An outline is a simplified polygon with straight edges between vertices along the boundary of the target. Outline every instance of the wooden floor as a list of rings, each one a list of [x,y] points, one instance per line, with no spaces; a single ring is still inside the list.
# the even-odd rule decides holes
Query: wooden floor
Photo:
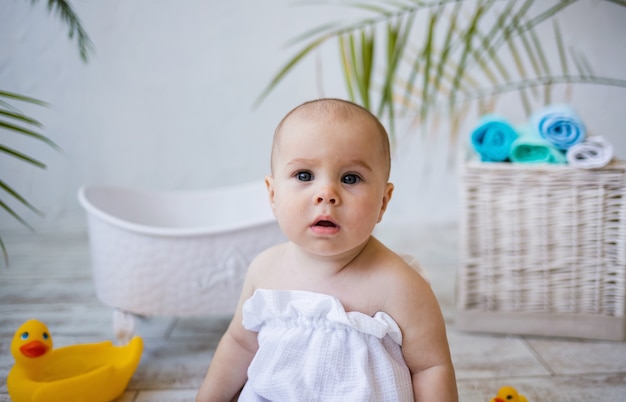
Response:
[[[448,324],[448,334],[456,370],[461,401],[487,402],[503,384],[515,386],[531,401],[626,401],[626,343],[577,340],[558,338],[467,333],[456,330],[454,324],[454,284],[458,261],[458,237],[455,225],[417,228],[407,225],[381,225],[375,234],[397,252],[414,254],[428,271]],[[47,323],[57,346],[113,339],[111,310],[97,300],[92,281],[87,237],[85,233],[60,234],[11,234],[2,236],[11,255],[11,266],[0,268],[0,401],[9,401],[6,385],[6,376],[13,362],[8,348],[14,332],[23,321],[34,317]],[[229,317],[199,317],[193,318],[153,317],[139,322],[137,331],[145,340],[145,350],[139,367],[120,401],[192,401],[210,362],[214,349],[229,321]]]

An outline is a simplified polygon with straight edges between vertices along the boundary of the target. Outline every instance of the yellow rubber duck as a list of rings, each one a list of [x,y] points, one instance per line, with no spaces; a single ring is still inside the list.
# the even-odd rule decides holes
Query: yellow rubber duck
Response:
[[[517,390],[513,387],[509,386],[505,386],[500,389],[495,397],[490,400],[490,402],[527,402],[527,398],[523,395],[520,395]]]
[[[143,340],[136,335],[126,346],[114,346],[111,341],[89,344],[74,345],[53,349],[53,341],[47,326],[38,320],[29,320],[20,326],[13,338],[10,350],[16,362],[9,372],[7,379],[8,392],[13,402],[76,402],[80,401],[101,402],[109,402],[121,396],[138,366],[143,349]]]

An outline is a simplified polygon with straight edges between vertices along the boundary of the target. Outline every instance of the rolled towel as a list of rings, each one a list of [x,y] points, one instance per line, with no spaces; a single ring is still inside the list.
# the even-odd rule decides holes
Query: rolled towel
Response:
[[[614,154],[613,146],[602,136],[590,136],[584,141],[569,148],[566,155],[568,163],[573,167],[586,169],[599,168],[606,166],[613,158]]]
[[[564,164],[567,162],[565,154],[561,151],[557,149],[551,144],[545,140],[539,137],[522,135],[515,140],[512,146],[509,158],[513,163],[541,163]]]
[[[563,164],[567,162],[565,154],[546,140],[540,137],[538,132],[529,125],[523,125],[516,128],[519,136],[514,142],[511,147],[509,158],[513,163],[544,163]]]
[[[471,143],[474,149],[480,156],[482,161],[489,162],[499,162],[507,160],[512,143],[518,136],[516,131],[504,118],[494,115],[487,115],[482,117],[471,133]]]
[[[582,121],[573,109],[567,105],[550,105],[538,111],[531,116],[530,123],[533,129],[537,131],[541,137],[545,139],[559,149],[565,151],[574,145],[583,141],[586,135],[586,130]]]

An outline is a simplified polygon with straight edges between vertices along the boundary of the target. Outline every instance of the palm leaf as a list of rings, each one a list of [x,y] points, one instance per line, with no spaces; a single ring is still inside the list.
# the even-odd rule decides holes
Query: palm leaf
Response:
[[[467,64],[467,60],[471,53],[473,39],[477,31],[478,24],[480,20],[484,15],[488,8],[493,2],[484,4],[481,2],[477,2],[477,5],[468,27],[463,37],[464,46],[458,63],[458,67],[454,78],[452,91],[450,96],[449,105],[452,110],[454,107],[456,98],[460,83]]]
[[[81,59],[85,62],[88,62],[90,53],[94,51],[94,46],[86,31],[85,31],[79,18],[68,1],[62,0],[48,0],[47,7],[49,12],[57,11],[58,17],[68,26],[68,35],[70,39],[74,39],[75,36]],[[31,0],[31,5],[36,3],[40,0]]]
[[[624,86],[624,80],[595,75],[591,65],[582,54],[573,50],[566,52],[555,17],[579,0],[540,1],[528,0],[404,0],[344,1],[346,6],[370,12],[370,16],[342,26],[321,26],[298,37],[298,41],[307,41],[305,47],[287,62],[273,78],[261,97],[265,98],[285,76],[315,48],[331,40],[337,40],[340,54],[340,63],[350,98],[372,109],[382,119],[388,117],[392,141],[396,106],[401,106],[403,113],[413,113],[416,122],[422,124],[442,110],[447,110],[453,127],[460,127],[460,118],[468,115],[467,103],[476,101],[480,111],[495,107],[498,95],[510,92],[517,92],[525,109],[530,110],[531,93],[536,99],[543,88],[544,102],[549,101],[551,88],[558,84],[584,84]],[[558,53],[552,56],[544,50],[548,36],[539,40],[535,29],[541,24],[550,20],[554,22],[553,35]],[[380,67],[373,69],[370,63],[374,50],[379,52]],[[383,85],[375,85],[376,77],[371,74],[379,70]],[[424,24],[413,24],[418,13],[426,18]],[[610,3],[626,7],[626,1],[604,0]],[[576,74],[570,73],[569,57],[575,66]],[[379,95],[378,106],[374,100],[376,91]],[[421,10],[429,10],[428,14],[421,14]],[[550,64],[550,59],[555,59],[557,63]]]
[[[8,132],[26,136],[45,143],[58,151],[59,147],[52,140],[28,127],[41,128],[41,123],[34,118],[24,115],[14,106],[3,99],[0,111],[0,128]],[[0,144],[0,154],[8,155],[17,159],[35,166],[35,167],[45,169],[45,164],[19,151],[4,145]],[[18,202],[37,214],[42,216],[42,213],[15,190],[4,181],[0,180],[0,189]],[[48,106],[45,102],[29,97],[5,91],[0,91],[0,98],[24,102],[41,106]],[[9,206],[7,203],[0,199],[0,208],[6,212],[24,226],[32,230],[32,228],[25,219]],[[8,266],[8,255],[2,239],[0,237],[0,248],[3,254],[5,262]]]
[[[9,264],[8,252],[4,243],[2,240],[1,236],[0,239],[0,249],[2,252],[4,259],[5,266],[8,266]],[[1,199],[0,202],[1,204]]]
[[[29,103],[34,104],[41,106],[47,106],[49,105],[45,102],[38,99],[22,95],[7,91],[0,90],[0,97],[16,100]]]
[[[538,35],[532,30],[527,32],[529,32],[534,49],[540,64],[540,72],[537,72],[537,76],[546,75],[551,75],[552,71],[544,52],[541,40],[539,40]],[[567,66],[567,61],[565,54],[562,38],[556,24],[556,20],[553,20],[553,30],[558,51],[559,58],[561,62],[561,70],[565,76],[569,74]],[[544,95],[543,104],[550,104],[552,98],[551,93],[552,89],[552,85],[546,85],[544,88]]]
[[[29,129],[10,123],[6,121],[0,121],[0,128],[1,128],[17,133],[26,135],[46,143],[54,148],[59,149],[59,147],[52,141],[48,138],[43,135]]]
[[[37,167],[44,169],[46,168],[46,165],[41,162],[30,157],[18,151],[0,144],[0,152],[10,155],[16,158],[31,164]]]
[[[306,56],[327,40],[334,36],[327,34],[316,39],[309,43],[303,48],[291,59],[286,63],[272,79],[267,87],[264,89],[253,105],[258,106],[265,99],[293,68]]]
[[[361,60],[363,68],[362,75],[362,85],[366,90],[367,102],[363,101],[366,108],[370,109],[370,91],[372,76],[372,72],[374,64],[374,42],[374,30],[371,28],[362,31],[361,40]]]
[[[35,126],[41,128],[42,124],[38,121],[30,117],[24,115],[16,111],[0,109],[0,115],[7,117],[11,119],[17,120],[27,124]],[[9,107],[6,108],[9,109]]]
[[[422,53],[425,65],[424,66],[424,70],[422,88],[422,96],[420,112],[420,120],[425,121],[428,109],[429,91],[431,67],[433,60],[433,44],[435,33],[435,29],[437,26],[437,20],[440,15],[442,8],[440,8],[435,11],[431,10],[429,18],[428,28],[424,44]]]
[[[319,36],[324,36],[331,37],[337,34],[342,31],[342,25],[336,22],[321,25],[305,32],[293,38],[286,43],[287,47],[291,46],[296,45],[303,42],[309,42],[311,38]],[[345,33],[351,30],[344,30]]]
[[[541,45],[537,46],[536,47],[537,43],[533,43],[532,38],[532,32],[527,31],[519,36],[522,43],[523,48],[532,68],[533,74],[538,77],[542,72],[538,53],[544,54],[541,52]]]
[[[432,102],[440,88],[442,77],[450,55],[451,46],[454,36],[457,31],[457,22],[462,3],[458,1],[455,6],[449,19],[448,29],[447,30],[443,45],[443,49],[440,54],[439,61],[436,67],[435,77],[435,81],[433,84],[433,96],[430,101]]]
[[[394,71],[397,65],[398,44],[398,40],[402,31],[402,21],[399,17],[395,25],[390,22],[387,24],[386,51],[386,63],[388,67],[385,74],[383,86],[381,92],[377,115],[382,116],[386,111],[390,124],[390,132],[393,133],[395,132],[394,120],[395,116],[395,109],[393,106],[393,87]]]
[[[593,76],[593,74],[588,63],[582,54],[577,53],[574,49],[570,49],[570,53],[574,62],[574,64],[577,69],[580,76],[585,77],[589,77]]]
[[[525,80],[519,80],[511,81],[495,86],[483,87],[470,91],[463,92],[463,97],[458,100],[459,103],[466,103],[516,91],[523,88],[543,87],[547,85],[568,84],[584,84],[608,86],[626,88],[626,80],[596,76],[578,75],[571,74],[567,76],[559,75],[536,77]]]
[[[356,101],[353,83],[354,80],[352,72],[352,60],[350,59],[346,43],[350,40],[345,36],[347,35],[343,35],[338,38],[339,43],[339,47],[340,57],[344,79],[349,98],[352,102]]]
[[[507,27],[500,32],[496,39],[487,51],[490,54],[497,54],[498,50],[502,46],[515,35],[518,35],[526,31],[531,30],[542,22],[552,17],[577,1],[578,0],[564,0],[545,10],[538,15],[528,19],[523,26],[517,27]],[[530,7],[531,2],[527,2],[517,13],[525,13]]]
[[[7,184],[0,179],[0,188],[11,195],[22,204],[35,213],[41,216],[44,214],[30,203],[16,191]],[[30,225],[22,218],[16,214],[5,204],[3,204],[2,207],[19,221],[26,226],[30,228]]]
[[[16,102],[22,102],[44,107],[48,107],[47,103],[35,98],[7,91],[0,90],[0,129],[13,134],[23,135],[44,143],[56,150],[61,150],[50,138],[34,130],[43,128],[41,123],[34,118],[24,115],[11,103]],[[82,62],[87,62],[90,54],[94,49],[93,45],[80,20],[68,1],[62,0],[48,0],[47,5],[49,13],[56,12],[63,23],[67,25],[69,38],[76,40]],[[0,144],[0,154],[7,155],[45,170],[45,164],[19,151]],[[12,198],[38,215],[43,215],[40,211],[4,181],[0,180],[0,190],[2,190]],[[21,224],[32,230],[31,226],[19,213],[15,211],[4,201],[0,198],[0,209],[4,210]],[[5,265],[9,264],[8,253],[5,245],[0,236],[0,249],[4,257]],[[35,4],[39,0],[31,0],[31,4]]]
[[[395,117],[396,113],[393,92],[394,81],[401,57],[405,50],[414,20],[414,13],[409,13],[405,18],[397,17],[397,26],[388,25],[387,52],[387,68],[384,79],[384,83],[381,92],[381,96],[377,115],[382,116],[386,113],[389,123],[389,130],[393,141],[395,130]]]
[[[363,78],[363,72],[361,69],[363,66],[358,57],[357,54],[360,53],[357,49],[359,45],[355,36],[355,34],[349,35],[349,53],[351,61],[352,70],[359,96],[364,107],[369,108],[369,89],[366,85],[366,83]]]

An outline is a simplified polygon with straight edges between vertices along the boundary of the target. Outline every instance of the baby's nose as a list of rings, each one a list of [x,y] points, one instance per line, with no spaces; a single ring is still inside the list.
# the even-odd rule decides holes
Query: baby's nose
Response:
[[[330,197],[318,196],[317,201],[317,203],[323,203],[327,202],[331,204],[336,204],[336,198],[334,197]]]
[[[322,204],[327,203],[333,205],[338,204],[339,200],[338,195],[332,186],[328,185],[322,187],[317,193],[315,202],[318,204]]]

